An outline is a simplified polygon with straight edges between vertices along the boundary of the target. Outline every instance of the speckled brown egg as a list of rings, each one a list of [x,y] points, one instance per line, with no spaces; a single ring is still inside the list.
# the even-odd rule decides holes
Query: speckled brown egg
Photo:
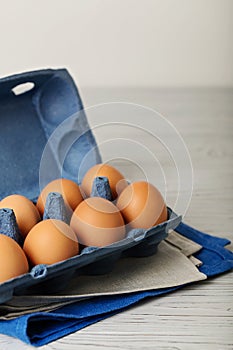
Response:
[[[35,226],[34,226],[27,236],[23,245],[23,249],[32,265],[43,264],[51,264],[59,262],[67,259],[78,254],[79,252],[79,244],[76,236],[70,226],[63,222],[59,220],[51,219],[42,221]]]
[[[20,231],[23,237],[27,237],[26,236],[33,226],[37,224],[40,220],[40,215],[35,205],[27,198],[21,195],[15,194],[16,195],[11,195],[4,198],[0,203],[0,209],[3,208],[8,208],[13,210],[16,217],[16,220]]]
[[[0,284],[12,278],[19,276],[28,272],[29,268],[28,262],[25,254],[21,247],[11,238],[0,233]]]
[[[80,243],[86,246],[95,246],[100,247],[105,246],[122,239],[125,237],[125,230],[124,221],[121,214],[116,206],[111,202],[103,198],[99,197],[92,197],[83,201],[76,209],[72,216],[70,224],[77,236]]]
[[[44,187],[37,201],[37,207],[41,215],[43,215],[46,201],[47,197],[50,192],[56,192],[60,193],[63,197],[65,203],[68,208],[69,209],[73,211],[83,199],[78,184],[77,184],[73,181],[68,179],[60,178],[62,179],[57,179],[52,181]]]
[[[114,167],[107,164],[97,164],[88,170],[83,179],[81,185],[81,189],[85,194],[88,198],[91,194],[94,179],[97,177],[107,177],[108,179],[111,190],[112,191],[113,199],[117,199],[116,198],[128,184],[123,175]]]
[[[167,220],[167,210],[166,205],[162,196],[158,189],[150,183],[143,181],[138,181],[140,182],[135,182],[126,187],[119,197],[116,204],[122,214],[124,218],[126,223],[130,225],[130,227],[135,228],[142,228],[146,229],[156,225],[163,222]]]

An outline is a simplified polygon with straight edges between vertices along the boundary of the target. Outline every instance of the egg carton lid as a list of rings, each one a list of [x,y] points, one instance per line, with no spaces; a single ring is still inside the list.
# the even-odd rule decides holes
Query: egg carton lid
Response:
[[[94,137],[90,129],[76,85],[66,69],[45,69],[14,75],[0,79],[0,179],[0,199],[12,193],[22,194],[32,200],[36,200],[40,192],[40,188],[53,179],[63,177],[77,181],[77,174],[82,177],[89,168],[97,163],[101,162],[99,151]],[[64,127],[59,127],[59,133],[49,145],[49,160],[41,170],[40,163],[47,143],[59,125]],[[41,175],[43,179],[42,185],[40,181]],[[69,122],[71,115],[73,119]],[[64,149],[67,150],[64,156]],[[85,157],[86,161],[82,162]]]

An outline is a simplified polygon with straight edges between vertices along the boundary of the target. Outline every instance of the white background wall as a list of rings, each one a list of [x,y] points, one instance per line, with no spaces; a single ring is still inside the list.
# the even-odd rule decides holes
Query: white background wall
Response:
[[[67,67],[75,78],[80,86],[228,86],[233,86],[233,0],[49,0],[34,1],[30,0],[11,1],[0,0],[0,76],[37,68],[52,67]]]

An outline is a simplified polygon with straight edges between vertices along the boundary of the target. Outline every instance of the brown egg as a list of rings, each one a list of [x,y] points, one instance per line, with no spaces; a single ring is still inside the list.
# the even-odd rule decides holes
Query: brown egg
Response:
[[[43,215],[44,211],[44,209],[47,197],[50,192],[56,192],[61,193],[65,202],[65,203],[69,209],[73,211],[83,199],[79,187],[74,181],[67,179],[56,179],[51,182],[45,186],[40,195],[37,202],[37,207],[41,215]]]
[[[86,246],[95,246],[100,247],[105,246],[122,239],[125,237],[125,230],[124,221],[121,214],[115,205],[111,202],[107,200],[100,197],[92,197],[83,201],[76,209],[72,216],[70,224],[77,236],[80,243]]]
[[[118,199],[116,204],[123,216],[126,222],[133,228],[142,228],[146,229],[156,225],[167,220],[167,210],[166,205],[163,198],[161,194],[156,187],[149,183],[144,181],[136,182],[129,185],[121,194]]]
[[[0,233],[0,283],[2,283],[9,279],[19,276],[28,272],[29,268],[28,262],[25,254],[21,247],[11,238]]]
[[[76,235],[70,227],[65,223],[59,220],[48,219],[41,222],[34,226],[27,236],[24,243],[23,248],[25,253],[29,260],[32,265],[43,264],[52,264],[69,258],[78,254],[79,252],[79,246]]]
[[[97,164],[88,170],[83,179],[81,184],[81,188],[87,197],[90,197],[92,189],[93,182],[96,177],[106,177],[108,178],[113,197],[114,200],[122,190],[128,185],[127,182],[122,174],[115,168],[114,167],[107,164]]]
[[[19,227],[19,229],[23,237],[27,237],[26,236],[33,226],[37,224],[40,220],[40,215],[35,205],[27,198],[21,195],[15,194],[17,195],[11,195],[7,197],[4,198],[0,203],[0,209],[4,208],[8,208],[13,210],[16,217],[16,220]]]

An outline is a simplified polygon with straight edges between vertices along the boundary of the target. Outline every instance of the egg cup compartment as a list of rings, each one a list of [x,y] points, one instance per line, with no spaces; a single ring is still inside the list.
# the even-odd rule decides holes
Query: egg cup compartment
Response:
[[[13,239],[14,239],[21,247],[23,243],[23,238],[20,232],[17,224],[15,215],[13,210],[8,208],[2,208],[4,209],[0,209],[0,233],[1,233]]]
[[[50,265],[37,265],[28,273],[7,281],[0,285],[0,304],[12,299],[13,295],[36,294],[51,294],[63,290],[72,277],[76,275],[98,275],[108,273],[112,271],[116,262],[123,257],[142,257],[149,256],[156,253],[159,243],[167,237],[169,230],[173,230],[178,226],[181,221],[181,216],[178,216],[168,207],[168,220],[158,225],[147,230],[135,229],[128,232],[125,239],[104,247],[87,247],[83,249],[79,255],[73,257],[58,263]]]

